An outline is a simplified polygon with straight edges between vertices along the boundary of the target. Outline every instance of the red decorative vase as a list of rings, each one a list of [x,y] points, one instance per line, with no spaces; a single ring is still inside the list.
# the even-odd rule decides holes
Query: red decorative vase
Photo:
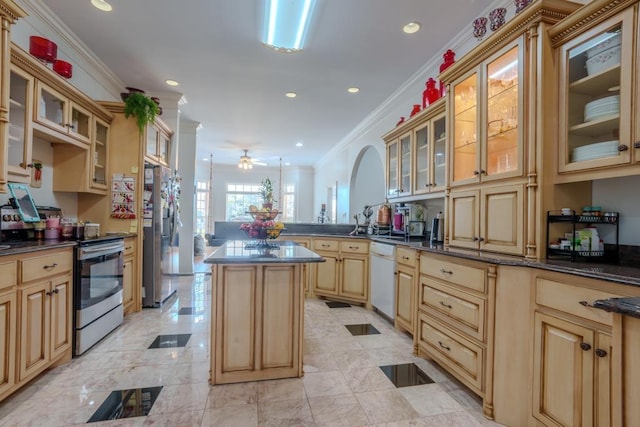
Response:
[[[405,117],[403,116],[401,116],[399,121],[396,123],[396,127],[397,126],[401,124],[405,121]]]
[[[421,109],[421,105],[419,104],[415,104],[414,103],[413,108],[410,114],[410,117],[412,117],[418,113],[419,113]]]
[[[452,50],[448,49],[443,55],[443,62],[440,66],[439,72],[441,73],[445,70],[455,62],[454,58],[456,54]],[[444,96],[446,93],[446,87],[443,82],[439,81],[440,96]]]
[[[436,82],[433,78],[429,78],[425,85],[427,86],[423,93],[423,108],[433,103],[440,98],[440,90],[436,86]]]
[[[43,61],[48,62],[52,62],[56,59],[57,55],[57,45],[53,42],[45,38],[36,36],[30,36],[29,51],[33,56]]]
[[[68,62],[56,59],[53,64],[53,70],[57,73],[63,77],[67,78],[71,78],[72,76],[72,66],[73,65]]]

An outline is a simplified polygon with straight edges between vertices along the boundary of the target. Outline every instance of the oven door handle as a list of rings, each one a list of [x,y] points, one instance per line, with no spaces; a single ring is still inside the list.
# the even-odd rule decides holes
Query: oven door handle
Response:
[[[124,249],[123,245],[119,244],[118,245],[102,246],[97,247],[93,248],[83,248],[82,251],[84,253],[91,253],[109,251],[117,252],[118,251],[123,251]]]

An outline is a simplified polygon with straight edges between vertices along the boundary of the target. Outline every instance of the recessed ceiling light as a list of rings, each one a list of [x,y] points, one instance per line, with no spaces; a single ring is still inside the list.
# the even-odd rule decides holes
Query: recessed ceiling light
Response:
[[[206,158],[206,157],[201,160],[205,161],[209,161],[209,158]]]
[[[91,0],[91,4],[98,9],[104,11],[108,11],[106,12],[112,11],[112,6],[104,0]]]
[[[175,80],[169,79],[165,81],[166,84],[170,86],[178,86],[179,84],[180,83]]]
[[[287,92],[285,95],[286,97],[291,98],[295,98],[297,97],[297,93],[293,92]]]
[[[350,93],[358,93],[360,89],[356,87],[350,87],[346,90]]]
[[[297,144],[296,142],[296,147],[302,147],[303,145],[303,143],[302,142],[298,142]]]
[[[420,30],[420,24],[416,22],[409,22],[403,27],[403,31],[408,34],[412,34],[415,33]]]
[[[285,162],[285,166],[290,166],[290,162]]]

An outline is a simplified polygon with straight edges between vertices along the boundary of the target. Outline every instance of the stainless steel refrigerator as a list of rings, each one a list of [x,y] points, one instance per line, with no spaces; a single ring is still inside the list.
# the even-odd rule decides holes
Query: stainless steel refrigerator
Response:
[[[177,290],[177,280],[174,276],[177,272],[174,268],[177,264],[178,252],[176,222],[176,207],[177,201],[170,169],[156,165],[146,165],[144,172],[143,209],[143,278],[142,303],[143,307],[159,307]]]

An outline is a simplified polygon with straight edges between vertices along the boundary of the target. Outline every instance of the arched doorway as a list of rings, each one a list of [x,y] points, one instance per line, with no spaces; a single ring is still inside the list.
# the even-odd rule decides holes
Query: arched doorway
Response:
[[[352,171],[349,195],[350,193],[349,208],[350,216],[349,220],[350,224],[355,222],[354,215],[361,213],[365,205],[371,205],[383,202],[385,199],[385,178],[384,165],[379,153],[374,147],[369,145],[364,147],[360,152],[356,160]],[[364,220],[361,216],[359,221]]]

